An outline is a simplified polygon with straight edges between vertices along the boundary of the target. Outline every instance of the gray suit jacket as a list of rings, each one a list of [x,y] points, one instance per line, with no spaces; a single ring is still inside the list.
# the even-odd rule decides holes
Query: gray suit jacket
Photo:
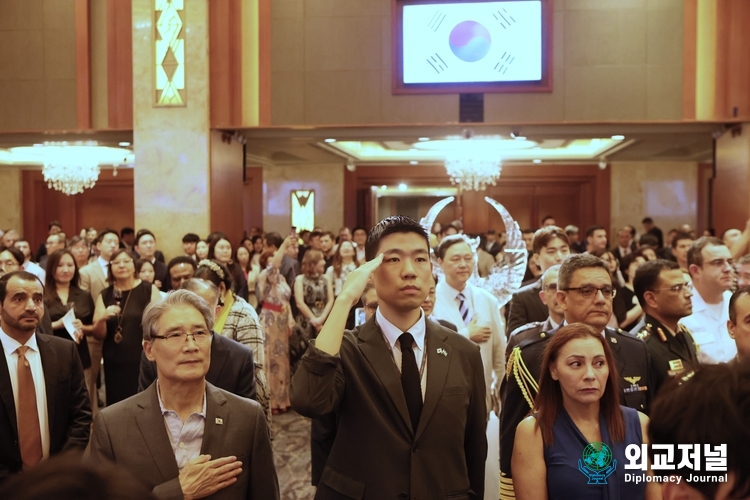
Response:
[[[331,357],[311,344],[293,378],[290,393],[292,407],[302,415],[317,419],[337,411],[338,419],[336,436],[315,496],[316,500],[351,499],[370,500],[409,498],[474,500],[483,498],[485,463],[487,452],[485,386],[481,356],[476,344],[430,320],[426,321],[425,349],[427,375],[423,409],[417,429],[412,428],[398,369],[374,317],[353,331],[345,331],[339,355]]]
[[[178,479],[179,472],[160,408],[155,382],[147,390],[98,412],[86,457],[93,462],[108,460],[127,469],[153,491],[157,498],[182,500],[183,496]],[[240,499],[271,500],[279,498],[279,488],[269,436],[262,407],[254,401],[239,397],[206,383],[206,422],[200,454],[210,454],[213,459],[234,455],[243,463],[242,470],[235,483],[206,498],[212,499]]]
[[[79,271],[80,279],[79,286],[81,289],[89,291],[95,304],[102,290],[109,286],[106,276],[97,260],[82,267]]]

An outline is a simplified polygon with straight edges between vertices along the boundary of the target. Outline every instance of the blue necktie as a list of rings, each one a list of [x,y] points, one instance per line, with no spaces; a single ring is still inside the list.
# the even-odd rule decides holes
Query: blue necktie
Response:
[[[466,297],[461,292],[456,297],[459,302],[459,311],[462,318],[464,324],[468,324],[471,320],[471,314],[469,310],[468,305],[466,301]]]

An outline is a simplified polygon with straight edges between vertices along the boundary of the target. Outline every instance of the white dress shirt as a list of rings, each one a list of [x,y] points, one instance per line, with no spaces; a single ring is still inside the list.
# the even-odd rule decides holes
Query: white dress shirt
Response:
[[[728,314],[728,306],[732,293],[728,291],[724,291],[721,304],[713,305],[707,304],[698,291],[694,288],[692,299],[693,311],[691,315],[680,320],[680,322],[691,331],[694,341],[700,348],[698,356],[701,363],[712,364],[731,361],[737,354],[736,342],[729,336],[727,328]]]
[[[105,277],[105,281],[108,276],[109,262],[105,260],[100,256],[98,257],[97,258],[97,262],[100,266],[101,267]]]
[[[38,418],[40,427],[43,458],[49,458],[50,439],[45,380],[41,358],[35,333],[24,345],[29,347],[25,354],[30,366],[36,394]],[[18,386],[18,354],[16,350],[23,345],[9,336],[0,327],[0,338],[8,367],[14,398],[17,421],[25,416],[19,415]]]
[[[22,266],[24,270],[36,276],[44,283],[46,275],[45,271],[42,267],[35,263],[30,261],[25,261]]]
[[[420,319],[408,331],[415,340],[414,351],[417,367],[420,371],[421,378],[420,382],[423,401],[425,396],[427,371],[426,366],[426,359],[424,359],[426,325],[424,312],[421,311]],[[405,332],[394,325],[383,316],[379,308],[376,311],[376,321],[382,332],[387,344],[391,350],[395,364],[400,373],[402,370],[402,354],[398,338]]]

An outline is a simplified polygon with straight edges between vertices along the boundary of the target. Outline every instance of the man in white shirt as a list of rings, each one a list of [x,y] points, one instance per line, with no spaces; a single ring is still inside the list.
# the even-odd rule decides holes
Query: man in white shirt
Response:
[[[102,290],[108,286],[107,278],[109,269],[109,262],[113,253],[119,248],[120,241],[118,233],[111,229],[105,229],[97,236],[96,247],[99,254],[97,260],[86,265],[79,270],[80,280],[79,285],[81,289],[89,291],[94,302],[96,302]],[[91,336],[87,339],[92,365],[87,375],[89,377],[88,384],[93,414],[95,417],[98,412],[98,398],[96,384],[101,365],[103,342]]]
[[[491,415],[487,428],[488,446],[487,466],[485,472],[485,499],[497,499],[499,495],[499,412],[497,392],[505,372],[505,352],[506,342],[504,322],[499,312],[499,305],[496,298],[486,291],[468,283],[474,269],[474,254],[465,235],[452,235],[444,238],[438,247],[437,254],[446,278],[438,283],[436,289],[436,303],[433,313],[434,317],[450,322],[458,327],[458,333],[479,345],[483,363],[487,391],[486,398],[487,408],[495,410],[495,415]]]
[[[22,265],[24,270],[38,277],[42,283],[44,283],[46,274],[43,268],[31,260],[31,250],[29,242],[23,239],[19,239],[13,245],[22,252],[24,256],[24,261]]]
[[[729,319],[729,303],[733,281],[733,260],[729,249],[720,239],[713,237],[703,237],[693,242],[688,252],[688,264],[694,287],[692,299],[693,313],[680,322],[691,331],[694,340],[700,349],[699,360],[703,363],[729,362],[737,355],[736,345],[727,332],[727,323]]]
[[[15,271],[0,277],[0,338],[3,354],[0,358],[0,413],[5,418],[0,418],[0,481],[6,476],[27,469],[54,454],[73,449],[84,450],[88,440],[91,416],[83,369],[74,342],[52,336],[34,333],[44,313],[44,288],[36,276],[24,271]]]

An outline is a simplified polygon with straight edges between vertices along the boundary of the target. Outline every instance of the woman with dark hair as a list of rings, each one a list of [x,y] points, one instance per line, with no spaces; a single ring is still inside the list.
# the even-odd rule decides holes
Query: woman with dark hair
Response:
[[[357,252],[353,242],[348,240],[340,242],[335,251],[332,264],[326,271],[327,278],[333,285],[334,298],[339,295],[349,273],[359,267],[360,263],[357,258]]]
[[[636,251],[622,258],[621,266],[622,273],[625,284],[617,293],[613,302],[619,302],[625,306],[626,314],[624,320],[620,322],[620,328],[626,331],[632,330],[638,323],[643,315],[642,307],[638,301],[634,291],[633,281],[637,268],[648,260]]]
[[[292,237],[287,237],[278,250],[274,253],[270,251],[263,253],[260,260],[266,266],[260,273],[258,279],[259,298],[261,305],[260,316],[266,339],[266,357],[268,364],[268,373],[270,396],[270,405],[273,413],[283,413],[290,407],[289,392],[289,387],[291,379],[290,362],[290,336],[295,323],[291,309],[291,290],[284,277],[278,272],[284,255],[293,242]]]
[[[215,260],[205,260],[199,262],[193,277],[213,283],[219,290],[219,297],[218,310],[215,317],[214,331],[219,334],[241,343],[253,349],[255,368],[255,373],[257,388],[257,400],[264,408],[266,414],[270,416],[267,385],[265,352],[264,347],[265,341],[264,336],[257,313],[247,302],[232,291],[232,277],[225,265]]]
[[[245,246],[240,245],[235,251],[233,260],[235,261],[242,271],[247,282],[248,296],[247,302],[256,309],[258,304],[255,287],[260,269],[259,265],[253,266],[251,260],[252,251]]]
[[[632,444],[639,445],[647,443],[648,417],[633,409],[619,405],[618,377],[612,353],[602,334],[588,325],[574,323],[560,328],[547,345],[542,363],[541,377],[533,414],[518,425],[513,452],[512,467],[516,499],[522,500],[562,499],[595,500],[605,499],[612,500],[659,499],[661,494],[660,484],[653,482],[646,483],[643,471],[627,470],[631,476],[639,476],[640,482],[625,481],[626,447]]]
[[[152,284],[136,277],[134,256],[128,249],[118,249],[113,254],[109,262],[108,279],[110,286],[104,289],[96,300],[93,330],[94,337],[105,342],[102,348],[106,381],[106,404],[110,405],[123,400],[137,393],[140,368],[143,335],[141,321],[146,306],[152,301],[161,301],[160,290]]]
[[[296,319],[297,329],[305,343],[317,337],[333,305],[334,300],[332,283],[324,273],[325,269],[325,259],[322,252],[311,248],[303,256],[300,273],[296,278],[294,285],[294,296],[298,311]],[[293,374],[300,359],[296,357],[290,360]],[[303,355],[304,349],[299,355]]]
[[[207,259],[208,253],[208,247],[209,249],[208,243],[204,240],[199,240],[196,244],[196,258],[198,261],[202,260]]]
[[[135,264],[136,276],[138,278],[144,282],[154,283],[156,273],[154,265],[150,260],[146,259],[138,259]],[[166,298],[167,292],[160,291],[161,298]]]
[[[209,247],[207,259],[216,261],[226,266],[232,276],[233,286],[232,291],[247,302],[248,296],[248,283],[240,267],[233,258],[233,252],[231,243],[223,233],[217,233],[209,243]]]
[[[77,268],[79,269],[88,264],[91,259],[88,242],[84,237],[77,235],[71,239],[67,247],[71,252],[76,262]]]
[[[91,367],[91,360],[86,337],[92,335],[93,327],[94,303],[90,293],[79,288],[79,271],[74,255],[70,250],[57,250],[48,257],[46,270],[44,303],[51,320],[54,336],[75,341],[87,381],[89,378],[88,373]],[[72,309],[75,315],[72,325],[75,329],[72,333],[68,331],[62,319]],[[88,388],[90,393],[93,388]]]

